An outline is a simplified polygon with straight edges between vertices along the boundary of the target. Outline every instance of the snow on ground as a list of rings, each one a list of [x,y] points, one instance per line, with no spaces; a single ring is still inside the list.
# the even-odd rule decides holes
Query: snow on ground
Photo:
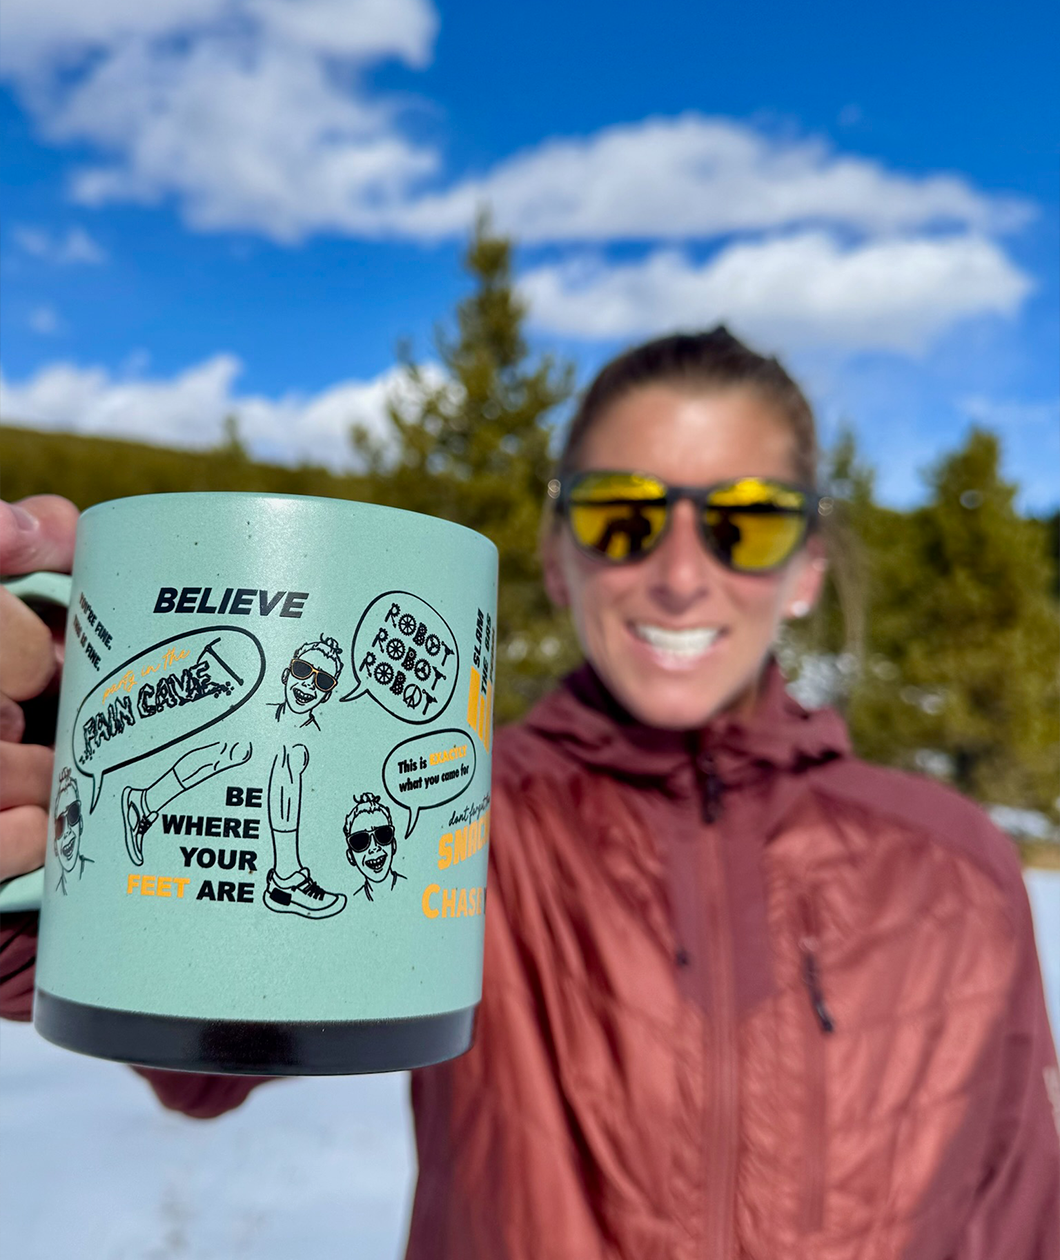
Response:
[[[289,1260],[293,1257],[395,1260],[401,1255],[415,1171],[405,1074],[293,1080],[261,1087],[242,1108],[212,1122],[191,1121],[155,1106],[146,1083],[121,1066],[65,1052],[40,1039],[30,1027],[4,1023],[0,1064],[0,1193],[6,1254],[19,1260],[241,1260]],[[1060,872],[1035,871],[1027,876],[1053,1027],[1060,1031]]]

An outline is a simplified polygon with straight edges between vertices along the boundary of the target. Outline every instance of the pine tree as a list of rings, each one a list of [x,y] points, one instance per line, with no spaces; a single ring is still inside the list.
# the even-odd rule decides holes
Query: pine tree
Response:
[[[1057,817],[1057,777],[1055,751],[1060,734],[1057,669],[1060,621],[1051,593],[1052,571],[1039,522],[1021,517],[1014,508],[1015,487],[1000,479],[998,438],[984,429],[972,428],[964,445],[938,462],[929,475],[931,501],[909,514],[892,513],[888,530],[874,541],[870,619],[874,667],[858,692],[853,715],[860,751],[873,759],[924,768],[924,749],[943,756],[938,765],[959,790],[986,803],[1035,808]]]
[[[370,471],[375,501],[445,517],[484,533],[498,546],[500,562],[496,720],[517,718],[578,656],[565,619],[554,614],[544,594],[536,545],[541,511],[551,467],[549,421],[574,390],[574,368],[548,354],[531,354],[523,332],[526,310],[513,288],[511,242],[493,232],[484,215],[478,221],[463,262],[475,286],[457,305],[455,335],[439,330],[435,339],[440,366],[416,364],[406,349],[401,355],[407,380],[388,405],[390,432],[384,442],[372,441],[362,426],[355,426],[351,437]]]

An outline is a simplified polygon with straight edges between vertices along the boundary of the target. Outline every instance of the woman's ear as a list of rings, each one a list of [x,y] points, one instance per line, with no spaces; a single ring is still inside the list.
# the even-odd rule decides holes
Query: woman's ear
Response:
[[[568,589],[560,558],[561,528],[558,521],[553,521],[542,533],[540,543],[540,552],[545,590],[553,606],[559,609],[567,608],[570,602]]]

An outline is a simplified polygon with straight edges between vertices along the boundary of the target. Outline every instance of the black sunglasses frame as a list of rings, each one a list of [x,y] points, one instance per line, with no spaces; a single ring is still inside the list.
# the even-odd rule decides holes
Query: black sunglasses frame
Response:
[[[323,694],[327,694],[337,686],[337,677],[318,667],[313,666],[302,658],[294,657],[290,663],[289,669],[293,677],[298,681],[306,681],[312,677],[314,687]],[[293,670],[296,664],[309,670],[310,674],[300,675]],[[319,675],[331,679],[331,685],[327,687],[321,686]]]
[[[674,506],[682,500],[692,501],[697,510],[697,529],[705,548],[713,558],[730,570],[748,576],[767,575],[782,569],[818,526],[820,518],[829,515],[833,508],[833,500],[799,485],[770,478],[730,478],[704,487],[669,485],[653,474],[622,470],[592,470],[575,472],[562,479],[554,479],[548,483],[548,493],[561,517],[565,519],[580,482],[588,476],[636,476],[656,482],[666,490],[663,498],[637,499],[618,497],[588,501],[581,506],[603,506],[626,505],[646,507],[665,506],[666,514],[663,526],[649,548],[617,559],[581,542],[572,528],[571,535],[574,543],[583,553],[608,565],[618,566],[640,562],[650,556],[666,536],[671,526]],[[801,539],[783,560],[766,568],[746,569],[732,563],[717,544],[705,518],[708,508],[712,511],[726,513],[799,516],[805,519],[806,527]],[[709,503],[710,496],[717,491],[749,479],[759,480],[805,496],[803,509],[778,508],[767,505],[714,505]]]
[[[395,830],[391,824],[385,824],[377,827],[362,829],[352,832],[347,837],[347,848],[352,853],[360,854],[365,852],[370,848],[373,841],[380,847],[384,844],[394,844],[396,840]],[[379,840],[375,839],[376,832],[389,831],[389,839]],[[368,837],[359,848],[354,842],[355,838],[359,838]]]

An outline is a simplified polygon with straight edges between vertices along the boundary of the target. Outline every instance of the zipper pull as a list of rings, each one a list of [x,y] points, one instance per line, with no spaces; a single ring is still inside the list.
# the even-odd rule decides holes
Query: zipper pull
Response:
[[[800,900],[805,931],[798,943],[803,956],[803,980],[807,987],[813,1008],[823,1033],[832,1033],[835,1029],[835,1022],[825,1003],[815,951],[817,946],[816,927],[816,917],[813,905],[809,897],[804,897]]]
[[[724,785],[716,769],[714,761],[710,754],[703,752],[696,758],[696,767],[700,782],[700,800],[702,817],[705,822],[710,823],[716,822],[722,812],[722,795],[724,791]]]
[[[803,951],[803,977],[809,991],[813,1007],[822,1031],[831,1034],[835,1028],[834,1020],[825,1004],[820,982],[817,962],[809,942],[804,941],[801,946]]]

